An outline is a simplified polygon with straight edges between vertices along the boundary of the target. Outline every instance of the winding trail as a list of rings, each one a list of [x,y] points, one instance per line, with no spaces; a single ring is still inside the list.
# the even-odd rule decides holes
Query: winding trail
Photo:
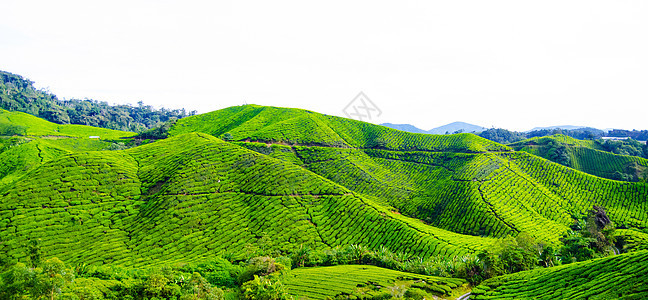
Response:
[[[471,293],[469,292],[465,294],[460,296],[460,297],[457,298],[457,300],[466,300],[470,299],[470,297]]]

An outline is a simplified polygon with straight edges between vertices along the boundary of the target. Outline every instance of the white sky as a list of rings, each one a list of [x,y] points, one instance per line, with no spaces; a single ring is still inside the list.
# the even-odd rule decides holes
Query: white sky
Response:
[[[573,124],[603,128],[648,129],[648,1],[391,1],[150,1],[50,1],[4,0],[0,6],[0,69],[22,75],[63,98],[90,98],[115,103],[135,103],[140,100],[157,107],[184,108],[205,112],[243,103],[303,108],[334,115],[343,115],[342,109],[362,90],[384,113],[372,122],[410,123],[426,130],[454,121],[519,130],[540,126]]]

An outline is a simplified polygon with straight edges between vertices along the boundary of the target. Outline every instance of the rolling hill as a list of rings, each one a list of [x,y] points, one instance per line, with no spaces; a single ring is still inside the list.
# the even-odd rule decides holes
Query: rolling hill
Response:
[[[600,177],[617,180],[635,181],[648,179],[648,159],[635,156],[624,155],[620,155],[609,152],[602,151],[598,143],[591,140],[579,140],[563,135],[555,135],[551,136],[535,138],[525,140],[508,145],[518,151],[524,151],[547,159],[554,160],[556,149],[565,148],[565,153],[568,157],[568,166],[581,171]]]
[[[186,132],[197,131],[219,136],[229,132],[239,144],[264,154],[280,156],[368,198],[408,216],[418,218],[433,226],[464,234],[499,237],[525,230],[544,241],[555,242],[573,221],[574,217],[584,214],[595,203],[606,205],[616,223],[631,226],[645,226],[646,218],[639,208],[645,205],[642,199],[646,194],[646,184],[627,184],[606,180],[575,171],[523,152],[511,152],[509,148],[470,134],[461,134],[446,136],[411,134],[356,121],[333,117],[302,110],[248,105],[226,109],[180,120],[170,131],[172,135]],[[307,129],[309,133],[305,140],[299,132]],[[250,141],[263,141],[265,146]],[[220,118],[228,122],[216,122]],[[592,194],[592,186],[598,186]],[[637,209],[626,209],[628,205]]]
[[[522,272],[494,278],[486,281],[473,289],[470,299],[624,299],[645,299],[648,295],[648,270],[648,250],[619,255],[545,269],[540,269]]]
[[[646,184],[611,181],[578,172],[524,152],[512,152],[508,147],[468,134],[442,136],[411,134],[361,122],[323,115],[304,110],[247,105],[231,108],[179,120],[170,131],[172,138],[122,151],[77,151],[43,162],[23,179],[1,187],[0,202],[4,221],[1,238],[5,241],[1,250],[18,259],[23,255],[22,245],[30,238],[42,238],[47,251],[68,260],[139,265],[148,261],[199,260],[211,251],[229,251],[240,253],[245,245],[266,232],[275,237],[278,250],[304,243],[325,246],[359,243],[373,247],[381,245],[414,255],[458,255],[473,252],[490,243],[487,237],[498,238],[524,231],[541,240],[556,244],[576,216],[583,214],[594,204],[604,205],[615,222],[628,227],[646,227],[648,219],[645,213]],[[67,250],[99,241],[106,245],[73,255]],[[59,237],[46,236],[48,225],[61,231]],[[214,137],[230,133],[234,141],[228,143]],[[281,231],[275,224],[280,220],[286,221]]]
[[[245,258],[247,246],[269,236],[272,249],[285,253],[304,245],[320,250],[357,243],[375,249],[382,247],[410,256],[450,258],[474,253],[490,247],[500,238],[524,232],[545,243],[559,247],[562,235],[594,205],[604,206],[612,222],[623,228],[629,250],[645,250],[646,234],[640,231],[648,227],[648,184],[641,182],[622,182],[599,177],[546,160],[533,144],[502,145],[471,134],[437,135],[409,133],[367,123],[297,109],[246,105],[180,119],[169,130],[169,138],[123,150],[109,150],[114,142],[87,138],[93,134],[119,141],[133,133],[55,124],[20,113],[0,112],[0,124],[20,134],[0,137],[0,254],[12,261],[26,261],[30,241],[39,239],[43,252],[71,264],[114,265],[141,268],[201,262],[219,254]],[[589,149],[588,142],[552,137],[564,145]],[[293,286],[317,279],[305,269]],[[506,278],[487,287],[501,292],[496,286],[509,284]],[[542,145],[542,139],[526,142]],[[342,292],[336,286],[330,292]]]
[[[0,198],[2,252],[17,260],[24,256],[24,246],[29,239],[40,238],[45,252],[70,262],[109,263],[137,266],[174,261],[191,261],[205,258],[209,253],[226,251],[241,254],[246,243],[253,242],[264,233],[271,234],[277,249],[286,249],[301,244],[310,244],[319,247],[356,243],[362,243],[370,246],[385,245],[395,250],[422,255],[459,255],[473,251],[489,243],[488,239],[462,235],[431,227],[376,206],[345,188],[295,165],[225,142],[204,134],[193,133],[122,151],[98,151],[74,153],[42,164],[21,181],[2,187]]]

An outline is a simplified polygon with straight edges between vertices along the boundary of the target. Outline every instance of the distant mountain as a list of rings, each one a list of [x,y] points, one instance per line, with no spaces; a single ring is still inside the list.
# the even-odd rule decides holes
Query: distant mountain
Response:
[[[465,133],[480,132],[487,129],[484,127],[480,126],[463,122],[455,122],[435,128],[433,128],[426,133],[433,134],[438,134],[453,133],[460,130]]]
[[[413,133],[429,133],[426,131],[421,129],[410,124],[399,124],[385,123],[380,124],[380,125],[395,129],[402,131]]]
[[[409,124],[400,124],[384,123],[380,125],[403,131],[414,133],[418,133],[437,134],[453,133],[459,131],[466,133],[476,132],[480,132],[487,129],[486,128],[479,126],[463,122],[455,122],[445,125],[426,131]]]

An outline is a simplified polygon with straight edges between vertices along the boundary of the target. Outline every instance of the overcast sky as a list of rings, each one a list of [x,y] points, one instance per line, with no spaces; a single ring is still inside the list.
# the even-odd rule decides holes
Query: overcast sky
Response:
[[[426,130],[454,121],[519,130],[548,125],[582,125],[603,128],[648,129],[648,1],[393,1],[389,4],[382,1],[53,1],[5,0],[0,6],[3,12],[0,21],[0,69],[22,75],[63,98],[89,98],[115,103],[135,103],[140,100],[157,107],[183,108],[205,112],[243,103],[302,108],[335,115],[344,115],[342,110],[362,90],[383,112],[371,122],[410,123]]]

